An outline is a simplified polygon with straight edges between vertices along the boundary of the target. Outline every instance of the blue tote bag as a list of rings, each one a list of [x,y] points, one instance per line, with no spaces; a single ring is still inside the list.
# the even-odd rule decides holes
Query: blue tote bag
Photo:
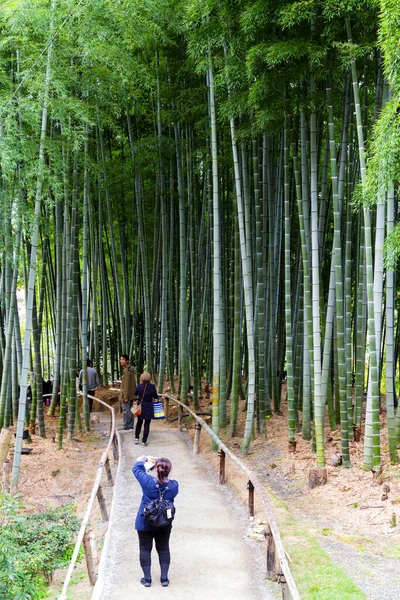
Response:
[[[162,401],[157,401],[153,403],[154,417],[154,419],[161,419],[165,418],[165,414],[163,409],[163,405]]]

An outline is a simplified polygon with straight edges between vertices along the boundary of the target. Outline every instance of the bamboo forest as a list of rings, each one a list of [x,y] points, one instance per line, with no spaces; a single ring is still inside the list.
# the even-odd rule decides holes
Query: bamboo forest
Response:
[[[58,416],[58,447],[79,428],[90,427],[86,396],[83,421],[77,409],[75,372],[92,357],[105,387],[120,377],[119,355],[128,354],[136,372],[150,371],[161,394],[167,381],[178,398],[197,409],[204,385],[212,390],[212,429],[235,435],[239,410],[247,412],[240,450],[246,455],[256,434],[267,439],[275,416],[287,403],[287,441],[294,452],[298,431],[316,454],[318,470],[325,467],[324,423],[340,431],[340,449],[345,467],[351,467],[349,444],[352,439],[363,442],[364,469],[380,471],[382,456],[380,412],[385,409],[390,461],[397,463],[400,438],[399,375],[400,325],[397,281],[400,136],[400,4],[394,0],[4,0],[1,8],[0,163],[1,259],[0,354],[0,427],[18,426],[12,479],[18,480],[19,457],[24,426],[46,437],[45,413]],[[51,380],[54,392],[48,407],[43,402],[43,384]],[[32,390],[32,402],[27,401],[28,385]]]

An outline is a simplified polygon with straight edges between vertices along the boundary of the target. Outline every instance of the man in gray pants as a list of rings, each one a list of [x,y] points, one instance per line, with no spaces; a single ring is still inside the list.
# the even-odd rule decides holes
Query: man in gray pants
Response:
[[[134,417],[130,409],[131,409],[135,395],[136,387],[136,379],[134,369],[129,363],[129,359],[128,355],[124,354],[120,356],[120,364],[123,370],[121,381],[121,387],[120,398],[123,415],[123,421],[124,425],[123,430],[132,430],[134,425]]]
[[[98,375],[96,370],[93,366],[92,360],[88,359],[87,362],[86,374],[87,378],[87,392],[88,396],[94,396],[96,388],[100,388],[100,383]],[[84,374],[84,370],[82,369],[79,374],[79,379],[80,389],[82,389],[82,386]],[[88,398],[89,412],[92,412],[93,406],[93,398]]]

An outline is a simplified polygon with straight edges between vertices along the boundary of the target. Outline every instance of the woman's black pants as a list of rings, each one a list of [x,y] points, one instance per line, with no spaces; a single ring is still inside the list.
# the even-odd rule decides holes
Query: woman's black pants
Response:
[[[135,439],[139,439],[142,426],[144,420],[144,428],[142,442],[146,443],[148,438],[150,427],[151,419],[145,419],[145,420],[138,416],[135,431]]]
[[[151,566],[151,553],[154,539],[159,559],[159,565],[170,565],[170,555],[169,542],[172,526],[170,523],[169,525],[149,531],[138,531],[140,558],[140,564],[142,568]]]

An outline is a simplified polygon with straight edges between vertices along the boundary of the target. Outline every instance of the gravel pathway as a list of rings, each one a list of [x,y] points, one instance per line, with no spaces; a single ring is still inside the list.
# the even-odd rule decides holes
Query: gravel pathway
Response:
[[[163,430],[158,428],[151,431],[147,449],[133,445],[133,432],[121,432],[123,457],[115,489],[114,508],[110,524],[110,538],[104,559],[104,571],[99,578],[102,588],[95,597],[104,600],[127,600],[131,598],[159,595],[162,589],[162,595],[165,600],[181,600],[187,598],[194,600],[275,600],[281,597],[278,585],[265,580],[265,564],[263,544],[245,538],[249,523],[245,509],[232,491],[226,486],[219,486],[215,475],[200,456],[193,456],[184,436],[175,430]],[[177,513],[171,538],[171,552],[170,587],[163,589],[160,585],[157,555],[153,550],[153,585],[147,591],[140,584],[141,570],[139,565],[137,536],[134,527],[134,521],[141,494],[139,486],[131,472],[131,465],[143,451],[154,456],[164,455],[171,459],[173,466],[172,476],[179,481],[180,492],[176,500]]]
[[[337,564],[340,564],[343,569],[364,592],[369,600],[400,600],[400,559],[387,558],[366,552],[362,552],[349,545],[322,535],[319,539],[319,541],[323,547]]]
[[[281,598],[280,589],[264,578],[265,558],[260,543],[247,538],[249,523],[246,509],[229,486],[219,486],[217,473],[201,455],[192,456],[192,442],[190,437],[173,430],[158,429],[153,430],[147,453],[157,455],[163,453],[171,458],[174,465],[174,475],[180,483],[181,493],[177,500],[177,518],[171,541],[173,564],[171,568],[171,586],[163,591],[164,599],[179,600],[187,596],[194,600],[277,600]],[[133,445],[133,433],[122,433],[124,457],[117,488],[115,518],[106,565],[104,587],[100,600],[125,600],[145,591],[137,582],[141,576],[138,562],[136,533],[133,529],[134,516],[140,496],[138,486],[131,473],[131,465],[142,449]],[[400,560],[357,549],[350,545],[328,536],[318,536],[318,541],[334,562],[338,564],[365,594],[368,600],[400,600]],[[269,466],[270,460],[279,459],[279,451],[270,445],[267,452],[252,461],[260,480],[268,484],[277,495],[285,499],[290,509],[290,500],[302,496],[302,490],[297,482]],[[127,506],[132,506],[132,516],[122,519]],[[193,526],[193,520],[198,524],[203,518],[205,531]],[[304,527],[313,518],[309,514],[304,521]],[[209,535],[212,528],[219,533],[213,537]],[[185,572],[181,574],[179,566],[183,563]],[[213,573],[224,574],[213,578]],[[227,526],[233,530],[228,535]],[[158,563],[154,554],[153,562]]]

